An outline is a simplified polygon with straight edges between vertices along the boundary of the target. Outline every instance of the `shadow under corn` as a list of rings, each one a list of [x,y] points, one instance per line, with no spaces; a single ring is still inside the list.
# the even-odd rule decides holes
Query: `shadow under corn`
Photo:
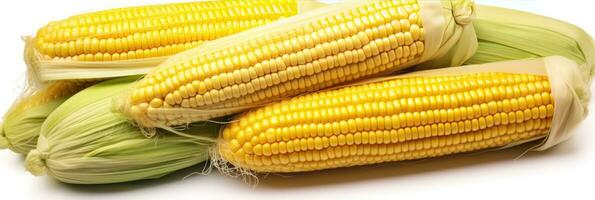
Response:
[[[169,184],[178,184],[181,182],[186,181],[186,179],[197,178],[201,178],[200,175],[195,175],[201,172],[205,167],[205,162],[197,165],[177,171],[159,178],[155,179],[150,179],[134,181],[130,182],[94,185],[80,185],[64,183],[58,181],[52,178],[48,180],[49,184],[53,185],[62,189],[68,190],[72,192],[81,193],[111,193],[109,194],[117,193],[121,193],[133,191],[138,190],[143,190],[157,188]]]
[[[471,167],[478,167],[496,164],[500,165],[505,164],[513,165],[518,161],[528,161],[546,157],[566,156],[578,152],[572,139],[564,143],[545,151],[540,152],[532,151],[526,153],[526,150],[538,144],[534,142],[510,148],[476,153],[468,153],[414,161],[397,162],[367,166],[352,167],[310,172],[287,174],[270,174],[260,177],[260,184],[256,187],[272,188],[282,188],[286,189],[310,187],[315,187],[323,185],[349,184],[360,181],[368,181],[374,179],[397,179],[429,173],[441,172],[451,170],[458,170]]]
[[[299,189],[329,185],[351,184],[355,182],[367,181],[377,179],[399,179],[418,175],[455,170],[459,170],[471,167],[479,167],[498,164],[514,165],[518,161],[525,162],[542,158],[565,156],[578,152],[577,148],[572,139],[566,142],[546,151],[525,153],[527,149],[537,144],[535,142],[522,145],[511,148],[477,153],[468,153],[415,161],[397,162],[366,166],[353,167],[291,174],[273,174],[259,175],[259,183],[255,186],[243,183],[241,179],[234,180],[229,182],[237,184],[236,187],[246,187],[246,189]],[[160,178],[122,183],[99,185],[81,185],[65,184],[49,178],[50,184],[72,192],[81,193],[113,194],[129,192],[139,190],[146,190],[157,189],[169,184],[179,184],[187,179],[204,178],[200,175],[191,175],[203,170],[206,164],[202,163],[198,165],[178,171]],[[189,179],[187,184],[197,184]],[[217,176],[224,176],[212,169]],[[218,177],[226,179],[235,179],[228,177]]]

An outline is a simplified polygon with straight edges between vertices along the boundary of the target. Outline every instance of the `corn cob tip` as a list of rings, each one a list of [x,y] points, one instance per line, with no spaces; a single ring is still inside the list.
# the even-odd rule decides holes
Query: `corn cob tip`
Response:
[[[43,176],[47,174],[47,167],[45,163],[45,158],[44,154],[40,153],[37,149],[34,149],[30,151],[26,157],[25,164],[25,168],[32,174],[36,176]]]
[[[154,136],[156,132],[155,129],[156,127],[160,127],[155,121],[148,118],[145,112],[147,112],[139,108],[139,106],[133,106],[129,98],[126,99],[127,95],[123,95],[119,98],[114,98],[112,105],[112,110],[119,113],[123,114],[126,118],[130,120],[130,123],[138,127],[145,136],[150,137]],[[127,94],[126,92],[122,94]]]
[[[0,123],[0,149],[4,149],[8,148],[9,144],[9,143],[6,137],[5,137],[3,124]]]
[[[221,174],[231,177],[241,179],[245,183],[249,185],[254,186],[258,185],[259,179],[257,175],[257,171],[256,171],[237,165],[239,163],[233,163],[229,160],[225,159],[224,153],[228,153],[220,150],[225,148],[229,144],[226,142],[218,142],[213,145],[209,151],[209,155],[210,165],[215,169]]]

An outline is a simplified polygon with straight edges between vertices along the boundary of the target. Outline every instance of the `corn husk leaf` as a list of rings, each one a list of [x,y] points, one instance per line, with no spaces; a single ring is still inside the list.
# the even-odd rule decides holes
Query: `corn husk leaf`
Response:
[[[555,55],[563,56],[576,62],[581,65],[580,70],[587,76],[593,73],[593,69],[595,66],[595,48],[594,42],[591,36],[579,27],[573,25],[559,20],[526,12],[491,6],[477,6],[477,17],[473,22],[479,43],[478,49],[474,56],[467,60],[465,64],[475,64],[509,60],[544,57]]]
[[[48,115],[68,98],[77,92],[91,85],[94,82],[78,81],[57,81],[38,87],[28,87],[16,100],[4,116],[4,122],[0,136],[0,148],[8,148],[17,153],[23,154],[27,154],[31,149],[35,148],[40,129]]]
[[[35,148],[41,127],[47,116],[64,101],[67,99],[65,98],[60,98],[20,112],[14,112],[8,113],[5,117],[0,135],[0,148],[8,148],[16,153],[27,154],[30,150]]]
[[[83,184],[103,184],[157,178],[177,170],[197,164],[206,160],[210,143],[216,136],[218,132],[218,125],[206,123],[189,127],[184,133],[200,135],[204,138],[196,137],[191,139],[169,134],[150,139],[143,136],[138,128],[132,125],[120,114],[112,112],[112,99],[129,86],[137,77],[130,77],[103,82],[80,92],[68,100],[54,111],[46,120],[42,127],[37,148],[31,151],[26,158],[26,167],[33,175],[42,175],[46,174],[66,183]]]

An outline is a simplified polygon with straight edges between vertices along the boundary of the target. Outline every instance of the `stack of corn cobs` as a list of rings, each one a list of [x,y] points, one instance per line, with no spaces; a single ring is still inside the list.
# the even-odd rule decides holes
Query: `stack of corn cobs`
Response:
[[[328,4],[312,1],[284,0],[223,0],[121,8],[73,16],[64,20],[54,21],[39,29],[35,36],[26,38],[24,59],[28,67],[28,87],[5,115],[0,130],[0,146],[26,156],[25,168],[35,175],[49,175],[63,182],[79,184],[103,184],[156,178],[207,161],[209,166],[229,175],[300,172],[430,158],[439,156],[509,147],[530,142],[531,150],[545,150],[568,139],[576,126],[585,118],[590,95],[589,87],[595,61],[594,43],[591,37],[579,28],[561,21],[524,12],[495,7],[477,5],[470,0],[420,0],[350,1]]]

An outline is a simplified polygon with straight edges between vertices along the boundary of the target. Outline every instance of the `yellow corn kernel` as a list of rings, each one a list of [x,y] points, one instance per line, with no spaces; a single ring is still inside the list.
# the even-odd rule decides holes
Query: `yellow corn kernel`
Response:
[[[226,136],[219,139],[218,147],[225,160],[237,166],[259,172],[298,172],[386,162],[418,159],[503,146],[516,142],[543,137],[549,132],[554,109],[549,87],[532,87],[536,85],[549,85],[547,76],[491,72],[457,75],[401,78],[352,86],[300,96],[269,105],[246,113],[223,130]],[[263,165],[256,165],[226,156],[239,152],[265,159],[269,159],[274,156],[284,156],[291,157],[288,152],[276,151],[259,151],[253,144],[241,146],[232,144],[244,130],[251,129],[255,135],[266,130],[274,132],[306,126],[311,127],[325,127],[307,130],[309,135],[294,135],[290,137],[256,141],[256,146],[270,146],[288,143],[294,141],[301,145],[299,149],[293,149],[292,153],[304,154],[306,159],[290,159],[283,163],[267,163]],[[310,112],[324,112],[333,111],[324,118],[305,118],[288,116],[302,116]],[[382,110],[376,109],[382,105],[391,104],[404,109]],[[362,106],[358,112],[336,112],[346,108]],[[478,94],[486,91],[493,91],[492,98],[479,98]],[[283,124],[267,122],[267,126],[260,126],[271,119],[286,119]],[[329,102],[320,104],[314,110],[304,105],[311,105],[317,102]],[[307,159],[310,154],[326,159]],[[424,104],[422,99],[426,99],[431,103],[435,98],[436,103]],[[251,118],[253,123],[242,123]],[[524,88],[533,88],[519,93]],[[532,99],[533,103],[526,103],[528,99]],[[282,112],[278,108],[286,108]],[[260,124],[257,128],[252,124]]]

